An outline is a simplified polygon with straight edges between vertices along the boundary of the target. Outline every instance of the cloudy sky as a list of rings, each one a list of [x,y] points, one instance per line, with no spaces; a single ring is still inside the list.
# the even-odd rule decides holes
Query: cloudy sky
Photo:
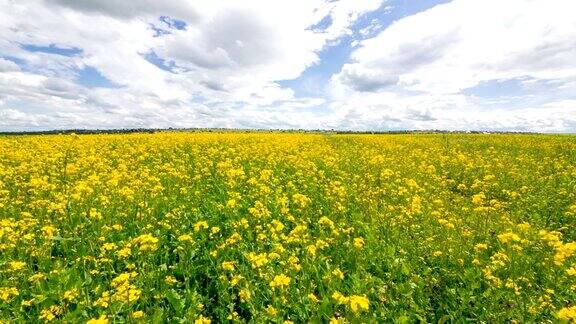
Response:
[[[369,130],[425,129],[576,132],[576,0],[277,0],[248,1],[132,0],[0,0],[0,131],[84,128],[169,127],[287,128]]]

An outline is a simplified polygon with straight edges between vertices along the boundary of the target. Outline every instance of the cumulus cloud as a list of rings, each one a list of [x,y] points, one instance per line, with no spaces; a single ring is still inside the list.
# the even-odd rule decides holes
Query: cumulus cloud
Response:
[[[20,69],[17,64],[11,61],[4,59],[0,58],[0,72],[6,72],[19,71]]]
[[[576,21],[571,14],[576,8],[571,1],[523,0],[495,1],[455,0],[389,23],[382,17],[403,6],[392,0],[346,0],[248,1],[151,1],[39,0],[21,1],[0,0],[0,129],[156,127],[327,128],[358,129],[499,129],[546,131],[575,131],[576,73]],[[313,80],[330,80],[327,93],[316,97],[302,97],[283,81],[288,80],[303,87],[325,88],[324,84],[306,84]],[[513,95],[493,95],[493,88],[509,84],[519,88]],[[315,66],[333,76],[298,78]],[[340,62],[325,55],[333,50],[352,55],[338,55]]]
[[[382,110],[395,111],[396,118],[401,117],[404,127],[421,127],[459,129],[505,129],[543,131],[558,129],[569,130],[573,125],[574,101],[556,100],[575,96],[562,91],[563,86],[575,90],[576,63],[576,20],[572,14],[576,8],[576,4],[569,1],[516,0],[504,1],[488,0],[484,1],[456,0],[397,21],[375,37],[360,42],[358,48],[352,53],[350,62],[344,65],[341,71],[332,77],[331,87],[333,96],[344,106],[352,110],[360,110],[375,98],[386,102],[385,107],[373,107],[369,114],[378,115]],[[497,93],[498,83],[526,79],[520,84],[523,93],[503,101],[501,105],[483,103],[474,96],[476,87],[484,86],[490,92]],[[531,84],[549,82],[548,92],[557,94],[555,98],[538,92],[539,98],[554,102],[554,109],[550,109],[546,103],[533,104]],[[430,100],[437,103],[431,106]],[[415,106],[408,101],[417,102]],[[490,90],[487,84],[495,88]]]
[[[50,5],[56,5],[73,9],[79,11],[90,13],[96,13],[121,18],[131,18],[145,16],[156,17],[166,15],[183,19],[193,22],[200,18],[200,15],[190,2],[186,1],[172,0],[165,0],[161,1],[151,0],[126,1],[106,0],[45,0]]]
[[[213,121],[225,122],[228,126],[240,125],[239,116],[216,118],[219,113],[229,114],[232,106],[241,112],[251,108],[278,107],[278,103],[287,103],[286,107],[276,109],[279,114],[297,101],[301,104],[315,100],[298,101],[290,88],[281,87],[276,81],[296,78],[309,66],[318,62],[318,53],[331,41],[346,33],[359,16],[378,7],[382,0],[364,0],[359,2],[344,0],[336,2],[316,0],[282,2],[256,1],[240,3],[236,1],[149,1],[35,0],[19,2],[5,0],[0,2],[0,81],[1,108],[12,112],[20,107],[44,107],[32,110],[48,118],[35,118],[36,124],[49,120],[47,127],[55,125],[50,115],[68,125],[77,120],[79,127],[104,127],[113,124],[123,127],[131,121],[139,125],[219,126]],[[328,16],[333,23],[325,29],[315,30],[309,28]],[[110,82],[110,89],[99,89],[98,84]],[[96,83],[82,78],[101,78]],[[63,49],[74,49],[71,55]],[[82,71],[93,71],[88,77]],[[24,119],[31,114],[17,115]],[[151,53],[156,60],[151,62]]]
[[[378,74],[389,85],[388,79],[398,79],[397,83],[409,89],[438,93],[455,93],[463,89],[472,87],[483,81],[530,76],[539,79],[554,79],[574,77],[576,73],[576,42],[576,20],[571,13],[576,9],[576,4],[568,1],[515,0],[505,1],[490,0],[482,1],[456,0],[398,21],[377,36],[361,42],[360,47],[352,55],[352,62],[344,67],[343,72],[336,80],[355,88],[355,81],[361,83],[364,75],[369,79]],[[350,79],[351,74],[358,76]]]

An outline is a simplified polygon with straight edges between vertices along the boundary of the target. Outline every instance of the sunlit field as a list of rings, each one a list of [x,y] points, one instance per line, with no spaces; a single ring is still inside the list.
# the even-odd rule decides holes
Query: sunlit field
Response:
[[[92,323],[185,322],[207,323],[234,322],[298,323],[303,322],[364,323],[385,322],[538,322],[576,319],[576,137],[557,135],[355,135],[243,133],[158,133],[154,134],[21,136],[0,136],[0,322],[88,322]]]

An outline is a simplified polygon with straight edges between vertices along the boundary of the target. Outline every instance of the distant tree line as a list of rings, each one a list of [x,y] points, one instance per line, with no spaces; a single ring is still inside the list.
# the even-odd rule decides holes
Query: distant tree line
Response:
[[[0,132],[0,135],[39,135],[62,134],[118,134],[141,133],[174,132],[225,132],[248,133],[252,132],[269,133],[309,133],[332,134],[453,134],[539,134],[535,132],[505,131],[458,131],[436,130],[394,130],[372,131],[337,130],[333,129],[327,130],[319,129],[315,130],[303,129],[241,129],[219,128],[133,128],[129,129],[76,129],[56,130],[34,131],[18,131],[10,132],[6,131]]]

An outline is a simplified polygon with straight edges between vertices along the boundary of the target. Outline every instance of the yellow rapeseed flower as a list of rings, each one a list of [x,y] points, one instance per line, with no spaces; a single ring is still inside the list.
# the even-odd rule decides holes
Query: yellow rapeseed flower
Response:
[[[276,275],[270,283],[270,286],[273,288],[283,288],[289,285],[291,280],[292,279],[283,274],[279,274],[281,275]]]
[[[208,223],[205,221],[199,221],[194,224],[194,230],[195,232],[199,232],[200,230],[205,229],[209,227]]]
[[[95,319],[94,318],[89,320],[86,324],[108,324],[109,322],[106,315],[101,315],[99,318]]]
[[[194,322],[194,324],[211,324],[211,320],[207,318],[202,315],[200,315]]]
[[[557,318],[560,320],[568,321],[574,323],[572,322],[576,322],[576,306],[572,306],[570,307],[565,307],[559,310],[557,314]]]
[[[360,237],[356,237],[358,238],[354,238],[354,244],[355,248],[360,249],[362,249],[364,247],[365,243],[364,238]]]
[[[223,261],[221,265],[222,269],[228,271],[233,271],[234,269],[234,262],[230,261]]]
[[[363,296],[353,295],[349,297],[349,300],[350,306],[353,312],[356,313],[359,311],[364,310],[368,310],[369,308],[369,299],[365,296]]]

